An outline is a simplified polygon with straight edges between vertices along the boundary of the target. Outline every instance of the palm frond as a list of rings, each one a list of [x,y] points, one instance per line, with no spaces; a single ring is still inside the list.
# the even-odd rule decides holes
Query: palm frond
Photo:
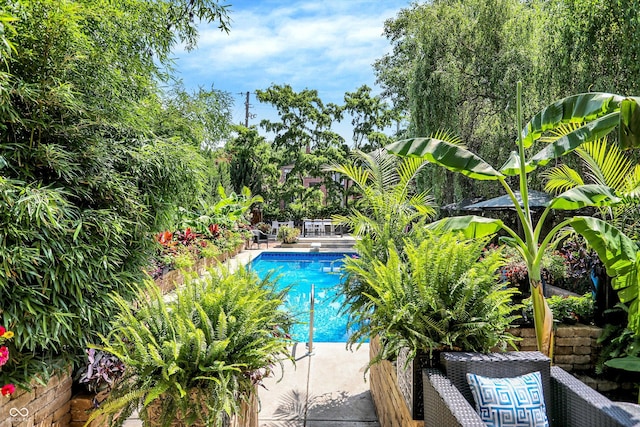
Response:
[[[451,144],[456,145],[462,148],[466,148],[461,137],[452,133],[452,132],[444,130],[438,130],[432,137],[440,140],[445,141]]]
[[[620,149],[615,144],[608,144],[606,139],[602,139],[583,144],[581,148],[576,151],[584,162],[588,170],[588,174],[593,183],[608,186],[622,192],[625,179],[631,171],[633,165],[631,163]]]
[[[550,169],[542,173],[542,177],[546,180],[545,191],[551,193],[561,193],[577,186],[584,185],[582,178],[576,171],[567,165],[564,164]]]

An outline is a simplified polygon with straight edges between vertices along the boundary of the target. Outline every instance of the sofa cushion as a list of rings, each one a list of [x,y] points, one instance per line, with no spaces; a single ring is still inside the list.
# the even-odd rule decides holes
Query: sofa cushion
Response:
[[[547,419],[540,372],[536,372],[512,378],[489,378],[474,374],[467,373],[466,376],[474,398],[476,409],[480,417],[487,426],[494,427],[549,427]]]

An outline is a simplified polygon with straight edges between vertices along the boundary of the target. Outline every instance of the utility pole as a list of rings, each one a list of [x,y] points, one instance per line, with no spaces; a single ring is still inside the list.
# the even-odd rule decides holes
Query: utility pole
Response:
[[[255,118],[256,116],[255,114],[251,114],[249,110],[251,106],[250,101],[250,93],[248,90],[245,94],[246,98],[245,103],[245,127],[249,128],[249,119]],[[239,93],[242,95],[244,93]]]

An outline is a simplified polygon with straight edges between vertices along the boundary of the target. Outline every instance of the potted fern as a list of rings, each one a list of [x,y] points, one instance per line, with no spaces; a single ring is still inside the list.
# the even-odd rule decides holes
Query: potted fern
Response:
[[[173,426],[192,425],[214,427],[225,426],[239,414],[242,405],[255,399],[255,386],[266,376],[271,375],[271,366],[291,357],[287,348],[289,343],[288,332],[292,324],[291,316],[281,309],[284,292],[275,290],[275,284],[268,279],[260,280],[255,274],[241,268],[231,274],[228,270],[211,271],[208,276],[188,282],[176,292],[176,297],[167,301],[151,283],[138,304],[131,304],[122,299],[117,299],[121,309],[108,336],[101,337],[103,342],[102,350],[116,356],[125,363],[126,369],[122,378],[114,384],[109,397],[93,415],[108,414],[111,425],[119,425],[137,409],[144,426]],[[257,413],[244,417],[258,420]]]
[[[512,298],[518,291],[500,284],[498,271],[505,262],[500,251],[484,251],[487,240],[469,240],[456,233],[438,235],[425,231],[403,241],[402,253],[391,244],[386,261],[369,257],[364,250],[360,257],[345,260],[345,268],[361,292],[357,312],[351,312],[351,318],[359,327],[349,341],[357,342],[366,337],[380,337],[380,351],[370,362],[370,366],[382,360],[397,360],[398,381],[414,419],[423,419],[421,368],[435,364],[441,351],[458,350],[488,352],[495,348],[505,348],[517,339],[506,331],[515,318]]]

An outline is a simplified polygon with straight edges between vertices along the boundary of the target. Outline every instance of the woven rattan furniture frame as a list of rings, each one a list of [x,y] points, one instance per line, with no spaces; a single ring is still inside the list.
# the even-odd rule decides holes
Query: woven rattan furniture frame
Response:
[[[549,358],[538,352],[514,352],[482,354],[478,353],[449,352],[441,354],[442,369],[430,368],[423,370],[425,421],[425,427],[448,427],[453,426],[486,427],[475,411],[472,394],[466,379],[466,373],[473,373],[488,377],[499,378],[514,377],[537,371],[541,373],[549,422],[552,427],[587,427],[636,426],[640,425],[630,414],[559,367],[551,367]]]

